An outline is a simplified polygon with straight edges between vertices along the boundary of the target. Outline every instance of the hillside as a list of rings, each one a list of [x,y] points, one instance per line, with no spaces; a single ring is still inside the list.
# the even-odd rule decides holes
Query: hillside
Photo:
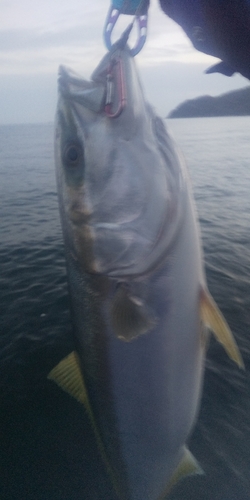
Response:
[[[208,117],[225,116],[239,116],[250,115],[250,86],[234,91],[229,92],[215,97],[208,95],[185,101],[179,105],[172,111],[169,113],[168,118]]]

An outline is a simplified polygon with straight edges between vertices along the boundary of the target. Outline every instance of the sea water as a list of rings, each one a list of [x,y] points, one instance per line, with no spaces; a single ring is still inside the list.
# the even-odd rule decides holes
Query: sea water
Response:
[[[0,500],[116,500],[97,450],[92,430],[81,406],[46,379],[47,373],[59,360],[73,349],[63,245],[58,209],[53,156],[53,125],[49,124],[0,126],[0,409]],[[199,416],[188,445],[204,470],[204,475],[186,479],[173,490],[169,498],[173,500],[250,500],[250,239],[250,117],[218,118],[168,120],[167,124],[183,152],[189,168],[201,227],[208,284],[211,292],[231,327],[244,359],[246,371],[239,370],[227,356],[220,345],[212,337],[208,351],[203,394]]]

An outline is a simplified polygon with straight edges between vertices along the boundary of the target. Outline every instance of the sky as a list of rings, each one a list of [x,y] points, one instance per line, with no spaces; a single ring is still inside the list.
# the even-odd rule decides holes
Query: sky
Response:
[[[57,71],[60,64],[67,65],[88,79],[106,51],[103,40],[103,28],[111,0],[0,0],[1,15],[0,22],[0,124],[23,123],[36,123],[53,121],[56,107],[57,95]],[[250,82],[239,74],[230,78],[217,74],[205,75],[203,70],[216,63],[216,59],[196,51],[182,29],[162,12],[156,0],[151,0],[147,41],[141,53],[135,58],[147,99],[156,109],[161,116],[166,116],[170,111],[184,100],[206,94],[214,95],[247,86]],[[114,33],[113,41],[119,36],[130,21],[130,16],[121,16]]]

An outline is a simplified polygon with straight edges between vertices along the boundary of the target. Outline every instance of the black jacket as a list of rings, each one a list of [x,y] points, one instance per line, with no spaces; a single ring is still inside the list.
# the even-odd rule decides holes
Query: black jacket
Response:
[[[205,53],[212,55],[221,59],[220,63],[206,71],[211,72],[217,71],[230,76],[237,71],[250,80],[250,0],[160,0],[162,10],[182,27],[192,42],[195,48]]]

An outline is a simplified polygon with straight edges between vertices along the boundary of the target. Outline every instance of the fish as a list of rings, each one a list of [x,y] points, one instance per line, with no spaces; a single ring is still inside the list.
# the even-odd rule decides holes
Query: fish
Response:
[[[164,123],[146,100],[135,63],[127,45],[116,43],[99,64],[88,81],[64,66],[59,67],[59,91],[55,132],[55,159],[59,206],[64,243],[76,349],[51,370],[48,377],[83,404],[93,428],[97,444],[118,500],[159,500],[165,497],[178,480],[190,474],[202,474],[202,469],[187,447],[186,442],[196,422],[202,391],[205,355],[211,330],[232,360],[243,369],[243,360],[229,327],[208,291],[204,269],[200,232],[189,176],[183,157]]]

